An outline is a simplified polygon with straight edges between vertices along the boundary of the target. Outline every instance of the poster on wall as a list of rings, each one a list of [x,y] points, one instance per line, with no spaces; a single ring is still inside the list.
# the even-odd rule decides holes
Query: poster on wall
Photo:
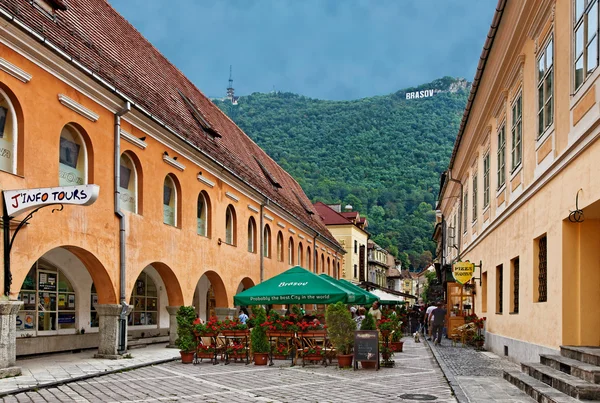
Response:
[[[68,297],[68,307],[70,308],[74,308],[75,306],[75,295],[71,294]]]
[[[64,294],[59,294],[58,297],[58,307],[60,308],[64,308],[66,303],[66,295]]]
[[[56,273],[40,273],[39,278],[39,282],[38,287],[40,291],[56,291],[57,280]]]
[[[58,323],[61,324],[74,324],[75,322],[75,314],[73,313],[59,313],[58,319]]]

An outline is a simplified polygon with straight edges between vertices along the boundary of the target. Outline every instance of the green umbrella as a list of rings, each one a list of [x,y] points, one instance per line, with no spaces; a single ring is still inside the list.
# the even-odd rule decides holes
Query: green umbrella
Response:
[[[290,304],[329,304],[341,301],[345,303],[354,303],[354,294],[351,295],[342,288],[315,274],[298,266],[296,266],[251,288],[244,291],[234,296],[234,305],[241,305],[245,306],[249,305]]]
[[[365,303],[366,305],[371,304],[376,301],[379,301],[379,297],[369,292],[350,282],[344,279],[340,279],[339,282],[347,286],[351,289],[354,290],[358,293],[362,293],[366,298]]]
[[[350,295],[354,295],[353,303],[361,305],[366,304],[367,297],[364,291],[358,291],[354,289],[346,284],[324,273],[323,272],[320,276],[324,278],[333,284],[343,289]]]

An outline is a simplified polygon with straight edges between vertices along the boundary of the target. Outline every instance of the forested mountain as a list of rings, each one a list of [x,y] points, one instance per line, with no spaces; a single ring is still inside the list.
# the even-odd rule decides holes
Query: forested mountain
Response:
[[[402,259],[404,267],[421,268],[430,263],[435,246],[431,239],[435,216],[434,210],[439,184],[440,174],[447,166],[469,90],[466,80],[446,77],[418,87],[402,90],[389,95],[372,97],[351,101],[328,101],[313,99],[290,93],[257,93],[239,98],[239,105],[233,105],[227,100],[215,100],[216,104],[236,122],[246,133],[299,182],[312,201],[349,204],[369,219],[369,231],[376,242]],[[433,96],[407,99],[406,93],[432,89],[438,91]]]

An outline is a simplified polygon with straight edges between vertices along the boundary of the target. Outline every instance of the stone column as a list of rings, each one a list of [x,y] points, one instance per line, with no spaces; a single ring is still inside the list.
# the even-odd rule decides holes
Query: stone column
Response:
[[[216,307],[215,309],[215,313],[218,319],[218,320],[222,321],[226,319],[232,319],[236,317],[237,310],[234,308],[230,308]]]
[[[16,376],[21,375],[21,368],[16,366],[16,316],[23,303],[20,301],[0,301],[0,378],[4,378],[10,376]]]
[[[99,317],[99,342],[98,353],[93,357],[98,358],[118,359],[123,357],[118,353],[119,335],[119,321],[121,313],[123,309],[121,305],[117,304],[97,304],[95,307]],[[129,304],[126,311],[126,315],[129,315],[133,307]]]
[[[177,337],[177,330],[178,328],[176,316],[177,312],[180,307],[178,306],[167,306],[166,308],[169,314],[169,343],[166,348],[177,348],[175,341],[176,341]]]

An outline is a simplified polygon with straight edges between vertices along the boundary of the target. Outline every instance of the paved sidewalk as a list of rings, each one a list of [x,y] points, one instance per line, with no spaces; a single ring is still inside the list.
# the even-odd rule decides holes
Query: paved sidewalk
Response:
[[[529,403],[535,403],[535,400],[502,378],[503,370],[519,370],[520,366],[492,353],[477,351],[470,347],[462,347],[458,345],[453,347],[450,340],[444,339],[442,345],[434,346],[433,342],[425,341],[431,349],[455,394],[460,403],[524,402]]]
[[[450,388],[426,343],[416,344],[410,339],[405,339],[404,352],[394,354],[396,367],[370,370],[339,369],[335,366],[310,365],[290,367],[290,361],[277,361],[274,367],[247,365],[239,363],[213,365],[205,362],[198,365],[184,365],[176,361],[70,383],[61,386],[7,396],[0,400],[5,403],[44,402],[128,402],[132,403],[172,401],[189,402],[233,403],[252,402],[263,403],[267,402],[314,403],[335,402],[343,403],[354,402],[385,403],[389,402],[410,403],[427,400],[442,403],[457,403]]]
[[[113,373],[121,371],[174,360],[180,358],[179,350],[166,348],[166,344],[155,344],[150,346],[130,350],[131,358],[126,358],[115,360],[92,358],[97,350],[89,350],[78,353],[55,354],[27,359],[18,359],[16,365],[22,368],[22,376],[0,379],[0,396],[35,389],[42,387],[54,386],[65,382],[84,379],[100,375]]]

